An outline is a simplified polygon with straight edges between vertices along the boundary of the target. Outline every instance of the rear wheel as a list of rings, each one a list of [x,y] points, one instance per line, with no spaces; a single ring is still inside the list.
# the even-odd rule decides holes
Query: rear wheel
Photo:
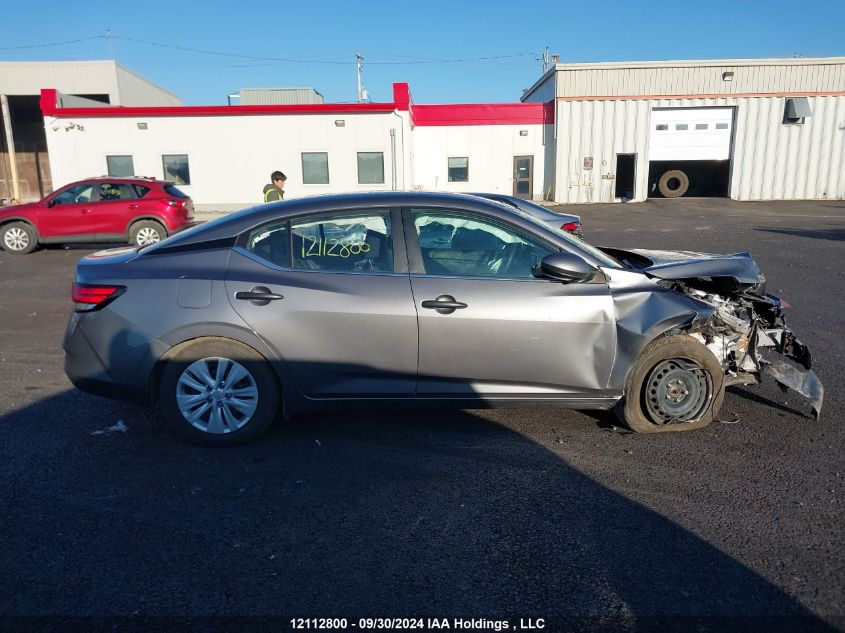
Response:
[[[680,431],[702,428],[712,422],[721,407],[724,397],[724,372],[718,360],[702,343],[692,337],[683,335],[677,336],[660,337],[645,347],[629,374],[623,399],[618,403],[616,412],[621,421],[635,432],[646,433]]]
[[[251,348],[232,340],[221,338],[204,338],[186,343],[170,356],[161,375],[159,397],[165,417],[175,431],[191,442],[206,445],[232,445],[249,441],[261,434],[273,421],[279,408],[280,394],[275,376],[267,360]]]
[[[686,193],[689,188],[690,182],[688,175],[682,170],[669,170],[662,175],[658,182],[658,188],[661,194],[667,198],[672,198],[681,197]]]
[[[31,225],[21,222],[13,222],[0,227],[0,243],[5,251],[15,254],[27,254],[35,250],[38,244],[37,232]]]
[[[167,237],[166,231],[162,225],[155,221],[146,220],[137,222],[131,226],[129,233],[129,239],[130,243],[136,246],[146,246],[160,242]]]

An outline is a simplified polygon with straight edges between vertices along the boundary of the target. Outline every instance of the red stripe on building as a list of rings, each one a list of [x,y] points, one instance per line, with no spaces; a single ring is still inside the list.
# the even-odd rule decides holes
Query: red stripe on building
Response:
[[[369,113],[389,113],[396,109],[394,103],[315,104],[269,105],[205,106],[132,106],[76,107],[64,108],[57,105],[58,98],[57,91],[53,89],[42,89],[40,103],[43,116],[66,117],[91,117],[95,118],[124,117],[167,117],[267,115]]]
[[[548,104],[542,103],[469,104],[427,105],[413,105],[413,123],[418,126],[498,125],[520,125],[547,124],[553,122],[554,111],[553,102]]]
[[[55,89],[42,89],[40,103],[43,115],[61,118],[77,117],[82,118],[222,116],[324,114],[387,113],[398,111],[409,111],[413,125],[422,126],[518,125],[547,124],[554,122],[554,103],[451,104],[437,105],[413,105],[408,83],[394,83],[393,88],[393,103],[257,105],[217,106],[138,106],[62,107],[58,105],[59,95]]]

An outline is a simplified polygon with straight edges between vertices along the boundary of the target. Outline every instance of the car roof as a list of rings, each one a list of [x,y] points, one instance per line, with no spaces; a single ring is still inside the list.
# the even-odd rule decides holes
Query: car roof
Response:
[[[227,215],[176,235],[167,241],[168,246],[189,244],[233,237],[253,227],[275,219],[281,219],[299,214],[325,211],[365,209],[375,207],[399,207],[416,206],[446,207],[457,205],[466,210],[479,210],[511,221],[516,217],[510,209],[490,200],[468,194],[437,192],[402,192],[373,192],[318,195],[270,203],[244,209]],[[157,244],[144,250],[151,252],[159,249]]]

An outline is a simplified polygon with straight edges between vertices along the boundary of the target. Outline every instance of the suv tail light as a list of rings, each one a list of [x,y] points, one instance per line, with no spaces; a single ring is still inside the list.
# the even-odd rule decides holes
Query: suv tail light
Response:
[[[122,286],[87,284],[82,284],[74,282],[72,286],[72,298],[77,312],[86,312],[100,309],[126,291],[126,287]]]
[[[575,232],[580,230],[582,225],[580,221],[576,222],[570,222],[566,223],[561,226],[562,229],[568,231]]]
[[[175,199],[171,199],[166,201],[169,206],[176,207],[180,207],[185,205],[183,204],[185,204],[183,200]]]

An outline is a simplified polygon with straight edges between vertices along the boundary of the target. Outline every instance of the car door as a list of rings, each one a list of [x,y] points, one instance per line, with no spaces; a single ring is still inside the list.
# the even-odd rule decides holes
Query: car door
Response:
[[[499,218],[460,210],[420,208],[403,211],[411,274],[411,283],[418,313],[419,333],[419,361],[417,395],[421,397],[464,397],[490,399],[599,398],[607,383],[615,351],[615,326],[613,304],[607,285],[601,281],[569,284],[533,276],[532,268],[545,256],[560,249],[537,235]]]
[[[136,189],[131,184],[116,182],[105,181],[99,183],[95,188],[95,198],[92,215],[96,229],[98,240],[111,240],[125,237],[130,220],[138,206],[138,195]]]
[[[404,240],[394,238],[395,229],[402,235],[400,213],[386,209],[314,213],[286,220],[278,220],[259,227],[242,236],[232,254],[226,280],[227,294],[237,313],[280,355],[286,370],[303,393],[311,398],[388,397],[412,396],[415,387],[417,364],[417,320],[407,267]]]
[[[49,198],[46,205],[39,213],[39,230],[42,238],[53,238],[68,237],[80,240],[85,239],[94,241],[96,232],[96,225],[93,218],[94,204],[94,183],[82,183],[63,188]]]

